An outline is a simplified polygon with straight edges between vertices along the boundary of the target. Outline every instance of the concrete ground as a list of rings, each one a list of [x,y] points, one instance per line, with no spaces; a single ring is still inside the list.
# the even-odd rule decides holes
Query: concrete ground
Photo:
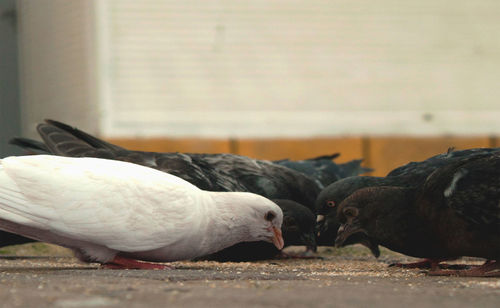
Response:
[[[498,307],[500,302],[500,278],[427,277],[423,271],[387,267],[390,262],[414,260],[385,250],[381,251],[383,256],[377,260],[368,255],[364,247],[356,247],[342,250],[322,249],[320,253],[324,260],[275,260],[247,263],[189,262],[175,262],[172,270],[117,270],[99,269],[98,264],[83,264],[68,255],[66,250],[48,248],[37,243],[33,249],[0,250],[0,307],[209,307],[416,307]],[[473,260],[464,260],[468,263],[478,263]]]

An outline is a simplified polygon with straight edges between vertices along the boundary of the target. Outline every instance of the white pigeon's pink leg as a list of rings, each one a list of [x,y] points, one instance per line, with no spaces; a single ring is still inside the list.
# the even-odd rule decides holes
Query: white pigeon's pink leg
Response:
[[[161,264],[144,262],[118,256],[115,256],[115,258],[108,262],[101,265],[102,268],[113,269],[171,269],[174,267],[170,266]]]

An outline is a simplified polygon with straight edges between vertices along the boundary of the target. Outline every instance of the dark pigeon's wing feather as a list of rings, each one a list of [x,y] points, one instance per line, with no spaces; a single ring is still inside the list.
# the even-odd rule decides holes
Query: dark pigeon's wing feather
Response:
[[[340,156],[340,153],[336,153],[332,154],[329,154],[316,157],[303,160],[294,161],[297,162],[313,161],[318,160],[330,160],[330,161]],[[290,162],[290,161],[294,162],[293,160],[287,159],[283,159],[279,160],[275,160],[272,162],[280,164],[284,162]]]
[[[447,207],[453,209],[455,212],[472,226],[479,228],[484,228],[493,229],[498,231],[500,227],[500,154],[496,153],[491,154],[487,151],[482,153],[464,157],[451,164],[438,169],[430,175],[423,188],[423,198],[428,201],[423,205],[437,207]]]
[[[300,203],[311,209],[313,208],[315,199],[320,190],[319,185],[309,177],[299,172],[273,163],[269,161],[257,160],[242,156],[230,154],[190,154],[194,161],[203,161],[213,167],[220,172],[230,175],[236,179],[239,183],[245,187],[247,191],[259,194],[271,199],[289,199]]]
[[[43,143],[42,142],[26,138],[19,137],[15,137],[10,140],[9,143],[13,145],[18,146],[22,148],[31,154],[48,154],[50,153],[50,149]]]
[[[419,162],[411,162],[395,169],[389,172],[387,176],[403,176],[412,177],[421,182],[436,169],[459,160],[465,157],[490,153],[499,152],[500,148],[476,148],[474,149],[470,149],[458,151],[454,151],[449,149],[447,153],[440,154]]]
[[[310,177],[316,181],[322,188],[331,183],[337,181],[340,177],[339,175],[341,171],[337,164],[327,159],[311,159],[307,160],[303,160],[297,161],[288,160],[274,161],[273,163],[289,168],[304,174]]]
[[[363,161],[362,159],[357,159],[345,163],[339,164],[338,165],[341,171],[340,172],[340,177],[343,178],[354,176],[356,176],[373,171],[373,169],[361,166],[361,165]]]
[[[73,136],[77,139],[82,141],[90,145],[95,148],[102,149],[107,149],[115,152],[123,151],[127,149],[125,149],[116,145],[106,142],[103,140],[95,137],[91,135],[76,128],[70,126],[64,123],[57,121],[48,119],[44,121],[51,126],[59,128],[59,129],[68,133]]]
[[[37,130],[47,148],[49,149],[52,154],[71,157],[88,157],[109,158],[113,158],[113,152],[106,149],[95,148],[88,143],[80,139],[68,132],[58,127],[52,125],[50,124],[42,123],[37,126]]]
[[[372,169],[361,167],[362,160],[355,160],[341,164],[337,164],[332,160],[340,156],[339,152],[334,154],[321,156],[304,160],[294,161],[288,159],[275,161],[274,163],[290,168],[305,174],[314,179],[319,184],[321,188],[325,187],[334,182],[342,178],[358,175],[367,172],[372,171]]]
[[[238,179],[228,172],[218,168],[205,159],[200,159],[200,154],[166,153],[157,153],[156,158],[157,168],[162,171],[178,176],[198,187],[201,189],[211,191],[249,191],[246,186],[239,182]],[[217,157],[219,154],[210,154],[209,156]]]
[[[47,120],[47,123],[39,124],[37,128],[40,135],[52,154],[73,157],[94,157],[125,161],[157,169],[180,177],[202,189],[214,191],[229,191],[221,188],[226,186],[219,181],[217,181],[206,175],[210,170],[204,170],[192,162],[191,158],[187,155],[179,153],[157,153],[151,152],[131,151],[108,143],[86,133],[59,122]]]

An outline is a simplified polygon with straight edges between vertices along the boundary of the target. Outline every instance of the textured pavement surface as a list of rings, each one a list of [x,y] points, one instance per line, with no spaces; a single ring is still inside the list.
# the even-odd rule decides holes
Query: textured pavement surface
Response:
[[[189,262],[171,263],[176,268],[168,270],[118,270],[100,269],[97,264],[84,264],[64,252],[59,257],[51,256],[52,252],[44,253],[40,256],[22,256],[23,252],[8,256],[0,256],[0,298],[2,307],[197,307],[400,307],[498,307],[500,300],[500,278],[427,277],[424,271],[387,267],[390,262],[414,260],[384,250],[381,258],[377,260],[365,253],[367,249],[356,247],[342,254],[332,253],[331,249],[322,250],[323,260],[276,260],[247,263]],[[467,260],[462,262],[473,263],[478,261]]]

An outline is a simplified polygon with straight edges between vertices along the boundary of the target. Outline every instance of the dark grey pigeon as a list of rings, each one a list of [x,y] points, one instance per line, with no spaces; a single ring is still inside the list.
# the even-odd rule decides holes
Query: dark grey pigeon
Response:
[[[393,250],[412,256],[430,259],[432,268],[429,273],[433,275],[484,276],[500,276],[500,192],[500,153],[493,151],[485,151],[481,154],[476,151],[469,151],[469,155],[462,155],[451,162],[433,171],[421,185],[414,187],[395,187],[383,186],[364,188],[356,191],[341,203],[338,210],[338,217],[342,224],[339,229],[336,241],[337,246],[343,246],[355,243],[365,244],[377,257],[379,244]],[[440,261],[457,258],[462,256],[479,257],[489,260],[483,265],[464,270],[445,270],[436,268]]]
[[[476,148],[457,151],[449,149],[447,153],[437,155],[420,162],[411,162],[392,171],[385,177],[360,176],[345,178],[331,184],[322,190],[316,201],[315,207],[315,211],[318,216],[317,230],[319,243],[333,243],[331,236],[336,234],[336,231],[340,225],[336,215],[338,205],[346,198],[352,194],[357,190],[366,187],[390,186],[399,187],[417,187],[423,184],[429,175],[438,168],[451,164],[465,158],[492,153],[500,152],[500,148]],[[328,218],[328,222],[324,221]]]

